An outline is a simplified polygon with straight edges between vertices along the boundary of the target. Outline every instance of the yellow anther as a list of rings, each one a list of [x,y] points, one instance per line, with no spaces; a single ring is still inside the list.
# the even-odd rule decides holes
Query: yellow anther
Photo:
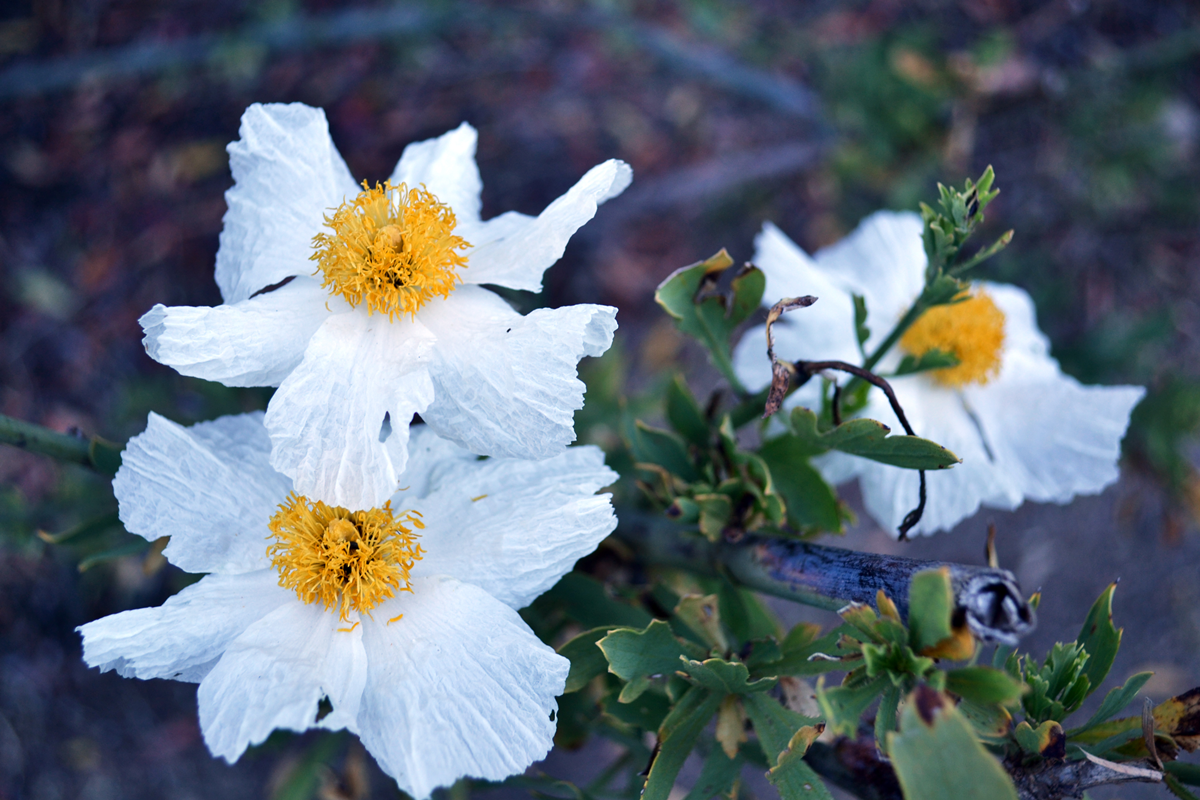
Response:
[[[404,183],[394,187],[389,181],[370,189],[364,180],[363,191],[328,214],[324,220],[333,233],[319,232],[312,238],[315,251],[311,257],[323,275],[322,286],[344,297],[351,306],[366,305],[368,313],[381,312],[393,319],[396,314],[413,314],[433,297],[447,297],[460,281],[457,271],[466,267],[466,257],[460,252],[471,245],[453,233],[456,223],[455,212],[423,188],[408,188]]]
[[[939,383],[957,388],[972,383],[985,384],[999,372],[1004,338],[1005,315],[985,292],[978,293],[952,305],[937,306],[926,311],[901,338],[900,345],[907,352],[918,357],[934,349],[953,354],[960,362],[955,366],[936,370],[930,373]]]
[[[424,552],[416,540],[419,536],[411,527],[423,526],[413,510],[394,515],[388,502],[381,508],[353,512],[341,507],[331,507],[319,501],[314,502],[293,493],[270,520],[269,526],[275,541],[266,548],[272,564],[279,573],[281,586],[294,590],[303,602],[319,604],[338,611],[343,622],[351,610],[365,614],[398,591],[411,591],[409,577],[411,569]]]

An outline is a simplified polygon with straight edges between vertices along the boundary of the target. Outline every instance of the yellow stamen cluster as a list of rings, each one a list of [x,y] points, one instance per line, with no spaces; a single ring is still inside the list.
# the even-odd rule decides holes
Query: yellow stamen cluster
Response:
[[[407,511],[395,516],[388,503],[381,508],[353,512],[341,507],[333,507],[292,493],[270,520],[269,527],[275,540],[266,551],[279,575],[280,586],[294,590],[304,603],[319,603],[330,609],[337,608],[341,619],[346,620],[349,611],[366,612],[393,596],[396,591],[410,591],[409,576],[411,569],[424,552],[417,542],[419,535],[411,530],[425,528],[417,511]]]
[[[958,365],[933,371],[931,375],[942,384],[958,388],[971,383],[985,384],[998,373],[1004,339],[1004,315],[987,294],[981,292],[953,304],[933,307],[924,313],[903,335],[899,344],[906,352],[918,357],[934,349],[953,354],[959,361]]]
[[[324,276],[322,286],[329,288],[332,294],[340,294],[354,307],[365,303],[369,313],[380,312],[392,319],[398,314],[413,314],[434,296],[447,297],[461,280],[456,270],[466,267],[466,256],[459,252],[471,245],[453,232],[456,224],[455,212],[423,188],[408,188],[404,183],[394,187],[389,181],[370,189],[364,180],[362,192],[324,218],[332,234],[322,232],[313,237],[314,253],[311,258]]]

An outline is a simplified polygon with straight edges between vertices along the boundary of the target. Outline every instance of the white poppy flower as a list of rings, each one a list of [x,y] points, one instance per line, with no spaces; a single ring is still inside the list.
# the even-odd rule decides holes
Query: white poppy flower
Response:
[[[608,495],[593,494],[616,479],[595,446],[570,448],[547,460],[480,459],[422,426],[413,429],[404,489],[383,507],[355,513],[291,494],[292,482],[269,467],[271,443],[258,412],[183,427],[151,414],[146,432],[131,440],[113,485],[126,528],[150,540],[169,535],[165,556],[185,571],[210,573],[160,606],[123,612],[80,626],[86,663],[127,677],[176,679],[198,683],[199,721],[210,752],[232,762],[275,729],[346,729],[355,733],[400,788],[419,799],[465,775],[496,781],[522,771],[552,747],[556,698],[563,690],[570,663],[539,640],[515,612],[549,588],[617,525]]]
[[[928,473],[928,505],[915,531],[927,534],[950,528],[983,506],[1011,510],[1026,500],[1065,503],[1078,494],[1096,494],[1117,479],[1120,447],[1132,411],[1145,389],[1131,386],[1085,386],[1061,372],[1036,324],[1034,305],[1026,292],[1009,284],[973,283],[971,301],[927,311],[875,369],[887,377],[906,353],[916,355],[935,348],[956,353],[959,367],[888,379],[916,434],[946,446],[963,460],[950,470]],[[809,293],[820,298],[813,306],[788,313],[774,328],[776,356],[788,360],[837,360],[862,364],[854,329],[853,293],[865,297],[870,335],[864,347],[869,354],[878,347],[921,292],[927,262],[921,239],[922,219],[914,213],[879,212],[865,219],[848,238],[810,257],[768,222],[756,240],[755,264],[766,273],[766,302]],[[867,512],[894,532],[918,498],[918,473],[835,452],[813,461],[828,481],[837,484],[858,476]],[[748,332],[736,349],[735,368],[748,388],[759,389],[771,381],[763,326]],[[876,419],[898,431],[903,429],[882,392],[872,387],[861,416]],[[784,406],[819,408],[821,380],[813,379],[790,396]]]
[[[631,168],[614,159],[597,166],[535,218],[511,211],[482,222],[475,130],[466,123],[439,138],[408,145],[387,184],[357,186],[331,140],[323,111],[305,105],[253,105],[243,114],[239,140],[229,146],[233,176],[216,265],[216,279],[225,304],[214,308],[156,306],[141,318],[148,354],[184,374],[235,386],[279,386],[267,409],[266,424],[273,443],[271,465],[293,479],[298,492],[338,505],[360,508],[378,505],[395,491],[406,463],[409,420],[418,412],[438,434],[483,455],[546,459],[574,440],[573,412],[583,406],[584,386],[575,373],[580,358],[600,355],[612,344],[616,309],[596,304],[538,310],[523,317],[481,283],[540,292],[542,272],[560,258],[571,235],[631,182]]]

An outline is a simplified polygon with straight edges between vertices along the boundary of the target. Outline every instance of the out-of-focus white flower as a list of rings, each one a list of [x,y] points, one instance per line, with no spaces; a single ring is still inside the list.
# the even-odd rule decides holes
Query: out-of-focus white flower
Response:
[[[213,308],[156,306],[141,318],[148,354],[182,373],[235,386],[279,386],[267,409],[266,424],[273,443],[271,465],[293,479],[298,492],[330,503],[359,508],[376,506],[395,491],[406,463],[409,420],[418,412],[437,433],[481,455],[547,459],[574,440],[573,412],[582,406],[584,387],[575,374],[580,357],[600,355],[612,344],[616,309],[596,304],[538,310],[523,317],[481,283],[540,292],[542,273],[560,257],[570,236],[631,182],[631,168],[614,159],[597,166],[535,218],[511,211],[482,222],[475,130],[466,123],[439,138],[408,145],[387,184],[357,186],[331,140],[323,111],[305,105],[255,105],[243,114],[239,140],[229,146],[233,176],[216,265],[216,279],[225,304]]]
[[[1120,447],[1132,409],[1145,393],[1134,386],[1088,387],[1063,374],[1049,352],[1049,342],[1037,327],[1034,306],[1028,294],[1015,286],[982,282],[972,285],[970,301],[928,310],[875,369],[887,377],[905,354],[918,355],[935,348],[956,354],[958,367],[888,379],[916,433],[944,445],[963,459],[961,464],[945,471],[927,473],[929,500],[923,518],[914,531],[927,534],[951,527],[983,506],[1012,510],[1026,499],[1064,503],[1079,494],[1095,494],[1117,479]],[[914,213],[879,212],[865,219],[848,238],[809,257],[772,224],[766,224],[756,241],[755,264],[767,274],[766,299],[812,294],[820,298],[813,306],[787,314],[773,329],[777,357],[787,360],[838,360],[862,364],[855,333],[853,294],[865,298],[870,334],[864,348],[868,354],[878,347],[921,292],[927,262],[921,239],[923,221]],[[858,476],[867,512],[894,532],[918,497],[918,473],[835,452],[813,461],[827,479],[837,484]],[[748,388],[758,389],[771,382],[764,327],[749,331],[735,350],[735,367]],[[861,415],[902,430],[883,393],[873,387]],[[812,380],[789,397],[784,406],[820,408],[820,380]]]
[[[547,460],[479,459],[420,425],[413,429],[404,490],[381,508],[352,512],[291,494],[292,482],[269,466],[270,441],[259,412],[182,427],[152,414],[146,431],[130,442],[113,485],[126,528],[150,540],[170,535],[165,556],[186,571],[210,573],[160,606],[123,612],[81,626],[86,663],[136,678],[168,678],[198,683],[199,721],[209,750],[231,762],[275,729],[344,728],[355,733],[402,789],[418,799],[464,775],[495,780],[521,772],[553,746],[555,699],[563,690],[570,663],[536,638],[516,612],[554,584],[617,525],[608,496],[594,493],[617,478],[595,446],[570,448]]]

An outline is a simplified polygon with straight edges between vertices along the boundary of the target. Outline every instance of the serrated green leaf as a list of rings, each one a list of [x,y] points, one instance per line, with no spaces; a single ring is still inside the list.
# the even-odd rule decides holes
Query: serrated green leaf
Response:
[[[568,658],[571,664],[564,692],[569,693],[583,689],[592,679],[608,670],[608,661],[596,643],[613,629],[608,627],[600,627],[580,634],[563,644],[558,650],[559,655]]]
[[[615,630],[599,640],[597,645],[608,661],[609,671],[638,688],[631,691],[632,697],[628,697],[623,693],[622,701],[630,702],[649,685],[649,678],[654,675],[671,674],[680,667],[680,657],[688,654],[684,647],[671,631],[670,626],[663,620],[654,620],[643,630],[623,629]]]
[[[767,776],[770,783],[776,787],[782,800],[804,800],[809,797],[815,800],[833,800],[832,796],[813,770],[803,759],[804,754],[823,729],[823,726],[806,726],[797,731],[789,741],[788,747],[779,754],[777,764],[770,769]]]
[[[674,271],[656,288],[655,299],[675,320],[680,330],[701,342],[709,351],[715,366],[738,392],[745,392],[734,371],[730,355],[730,338],[735,328],[759,306],[765,281],[761,271],[753,268],[734,279],[731,297],[718,293],[719,274],[734,264],[727,252],[723,249],[708,260]],[[757,299],[750,303],[757,293]]]
[[[1035,729],[1026,720],[1019,723],[1013,730],[1013,738],[1025,753],[1046,758],[1062,758],[1065,754],[1065,735],[1059,723],[1053,720],[1047,720]]]
[[[744,761],[740,755],[732,759],[728,757],[720,746],[713,746],[710,751],[699,776],[691,791],[685,796],[684,800],[707,800],[719,796],[728,796],[739,778],[742,765]]]
[[[910,642],[912,649],[918,653],[933,647],[953,634],[951,622],[954,601],[948,568],[919,571],[911,581],[909,591],[909,622]]]
[[[717,711],[722,697],[699,687],[692,687],[679,700],[663,722],[659,730],[659,748],[648,773],[641,800],[667,800],[679,772],[707,723]]]
[[[775,766],[780,754],[787,749],[793,736],[802,728],[816,725],[820,720],[802,715],[783,707],[779,701],[765,694],[757,693],[743,696],[742,701],[770,766]]]
[[[730,695],[741,695],[767,691],[774,687],[778,681],[774,678],[764,678],[750,681],[749,672],[745,664],[738,662],[730,662],[717,658],[711,658],[702,662],[688,659],[681,660],[679,668],[700,685],[712,691]]]
[[[1089,659],[1083,673],[1089,680],[1091,689],[1098,688],[1110,670],[1120,645],[1122,630],[1115,628],[1112,621],[1112,598],[1117,584],[1113,583],[1108,586],[1092,606],[1076,640],[1088,653]]]
[[[720,539],[733,514],[733,504],[728,495],[719,493],[694,494],[693,499],[699,509],[699,529],[709,540],[714,542]]]
[[[1018,700],[1028,689],[1026,684],[1013,678],[1004,671],[982,666],[971,666],[947,671],[946,689],[958,696],[983,706],[992,705],[1007,705]]]
[[[811,466],[808,456],[801,450],[791,446],[794,442],[793,437],[785,436],[767,440],[757,453],[769,469],[776,490],[785,503],[788,518],[792,525],[799,529],[814,528],[821,531],[840,532],[843,528],[843,514],[836,494],[816,469]]]
[[[677,375],[667,384],[666,395],[666,416],[673,429],[687,441],[699,447],[708,447],[710,434],[710,425],[702,409],[688,387],[682,375]]]
[[[960,463],[960,459],[949,450],[927,439],[899,434],[889,435],[890,429],[881,423],[868,419],[853,419],[825,432],[819,432],[817,415],[809,409],[797,406],[790,414],[791,434],[796,440],[789,445],[804,454],[815,455],[834,449],[894,466],[910,469],[939,470]]]
[[[1009,777],[996,759],[978,742],[969,724],[947,699],[926,688],[920,688],[909,698],[901,715],[900,732],[888,734],[888,752],[905,797],[909,800],[1016,800],[1017,794]]]

